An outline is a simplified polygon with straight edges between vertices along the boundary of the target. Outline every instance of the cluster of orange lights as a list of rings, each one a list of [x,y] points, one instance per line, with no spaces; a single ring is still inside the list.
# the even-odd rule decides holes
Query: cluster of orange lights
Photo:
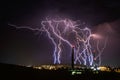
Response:
[[[43,70],[41,69],[51,70],[55,70],[63,68],[61,69],[65,69],[70,68],[68,69],[72,68],[69,66],[59,65],[55,66],[57,65],[43,65],[39,66],[36,66],[32,68]],[[96,69],[97,70],[104,71],[111,72],[111,69],[107,67],[103,66],[101,66]],[[114,72],[120,73],[120,68],[115,68],[117,69],[113,69]],[[78,67],[77,66],[77,68],[78,68]],[[79,66],[79,68],[80,68],[80,67]],[[82,68],[82,67],[81,66],[81,68]],[[94,68],[93,67],[93,69],[94,69]]]

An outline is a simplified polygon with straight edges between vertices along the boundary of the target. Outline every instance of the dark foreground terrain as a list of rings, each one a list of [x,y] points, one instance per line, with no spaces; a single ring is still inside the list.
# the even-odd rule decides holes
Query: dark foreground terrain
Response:
[[[66,69],[51,70],[47,70],[43,69],[42,70],[34,69],[31,67],[27,67],[14,65],[8,64],[0,64],[0,80],[120,80],[120,73],[117,73],[113,71],[109,72],[97,71],[99,72],[95,73],[92,71],[88,69],[85,69],[84,72],[83,70],[81,74],[76,74],[72,75],[71,73],[72,73],[70,70]]]

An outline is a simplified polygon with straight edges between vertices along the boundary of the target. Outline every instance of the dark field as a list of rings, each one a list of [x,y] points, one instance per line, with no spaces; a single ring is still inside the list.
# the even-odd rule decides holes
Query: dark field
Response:
[[[51,70],[41,69],[43,70],[34,69],[31,67],[27,67],[14,65],[8,64],[0,64],[0,80],[7,80],[5,79],[10,80],[120,80],[120,73],[117,73],[113,71],[109,72],[103,71],[105,72],[101,71],[98,71],[98,73],[95,73],[89,69],[84,69],[82,72],[82,74],[76,74],[72,75],[71,73],[72,73],[71,71],[67,69],[63,69]]]

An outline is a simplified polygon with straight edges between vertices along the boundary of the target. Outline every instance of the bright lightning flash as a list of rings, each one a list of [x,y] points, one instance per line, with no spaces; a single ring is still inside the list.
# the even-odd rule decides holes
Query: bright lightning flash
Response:
[[[95,62],[93,61],[99,59],[98,64],[99,62],[99,66],[101,62],[101,55],[106,46],[107,39],[106,41],[105,39],[105,43],[103,45],[102,49],[100,49],[99,44],[100,44],[100,40],[102,37],[100,35],[96,34],[92,34],[91,30],[87,27],[83,28],[79,28],[81,27],[80,24],[79,24],[75,21],[73,21],[69,19],[63,19],[59,20],[51,19],[53,20],[46,18],[47,19],[41,22],[42,28],[35,28],[35,29],[27,27],[20,27],[14,26],[17,28],[27,28],[31,30],[36,30],[41,32],[45,31],[47,35],[49,39],[50,39],[54,46],[53,54],[54,60],[54,64],[60,64],[61,62],[61,53],[64,53],[62,49],[63,42],[64,43],[66,43],[69,47],[70,45],[71,51],[73,46],[74,48],[74,56],[75,54],[74,60],[75,58],[74,62],[75,64],[80,63],[78,64],[83,64],[89,66],[93,66]],[[95,49],[96,49],[97,55],[94,55],[94,53]],[[94,40],[97,40],[95,44],[93,44]],[[94,50],[92,46],[95,46],[96,44],[96,48],[94,48]],[[67,53],[70,54],[72,53]]]

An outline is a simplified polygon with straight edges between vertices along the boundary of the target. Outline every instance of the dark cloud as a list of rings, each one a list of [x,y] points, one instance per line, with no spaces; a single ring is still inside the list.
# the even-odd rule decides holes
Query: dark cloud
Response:
[[[19,26],[29,26],[33,28],[40,27],[40,23],[42,19],[43,19],[47,16],[56,16],[65,17],[69,18],[73,20],[78,20],[78,19],[86,24],[92,29],[94,33],[98,33],[105,36],[109,36],[107,47],[102,55],[102,60],[103,64],[109,64],[113,66],[116,65],[120,65],[119,60],[120,60],[118,56],[120,56],[119,52],[120,52],[119,48],[120,34],[120,11],[120,6],[118,1],[104,0],[105,1],[99,0],[101,1],[95,0],[46,0],[41,0],[36,2],[28,1],[29,0],[23,1],[14,1],[10,0],[12,1],[4,1],[0,3],[1,8],[0,23],[0,29],[1,35],[0,33],[1,38],[0,43],[0,48],[2,49],[0,53],[0,62],[14,63],[17,64],[27,64],[25,65],[32,64],[45,64],[49,63],[51,64],[53,60],[52,57],[52,47],[47,47],[52,45],[48,38],[47,38],[44,33],[39,39],[39,36],[34,34],[35,32],[30,30],[24,29],[17,30],[17,29],[8,25],[9,24],[13,24]]]
[[[119,29],[120,25],[120,20],[116,20],[112,22],[107,22],[100,24],[95,27],[95,31],[97,31],[94,33],[97,33],[105,37],[102,38],[104,38],[108,37],[107,45],[105,50],[102,55],[102,61],[105,61],[101,64],[106,65],[115,66],[120,65],[119,62],[119,57],[118,57],[120,54],[119,55],[120,49],[119,51],[120,45],[119,47],[120,36],[120,32],[119,34],[120,27]],[[109,61],[111,62],[108,62]]]

